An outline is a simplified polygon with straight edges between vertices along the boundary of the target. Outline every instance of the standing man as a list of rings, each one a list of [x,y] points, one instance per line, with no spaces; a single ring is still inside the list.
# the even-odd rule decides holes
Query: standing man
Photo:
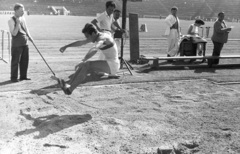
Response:
[[[92,24],[87,23],[81,32],[85,35],[86,39],[84,40],[77,41],[70,44],[66,45],[59,49],[62,53],[63,52],[69,47],[76,47],[81,46],[87,44],[91,42],[95,43],[95,46],[91,48],[85,56],[81,61],[75,68],[76,71],[72,77],[70,77],[70,80],[68,84],[62,79],[58,79],[58,81],[61,87],[65,94],[70,95],[76,87],[84,81],[89,73],[92,74],[92,73],[99,74],[109,74],[110,78],[112,76],[116,77],[116,74],[120,67],[120,62],[119,62],[117,46],[111,34],[112,33],[104,32],[99,32],[96,27]],[[97,52],[101,52],[104,56],[104,59],[96,60],[89,61],[90,58],[94,56]]]
[[[228,35],[232,28],[228,28],[224,20],[224,12],[220,12],[218,15],[218,19],[215,22],[213,28],[213,32],[212,39],[211,37],[214,46],[212,56],[220,56],[221,51],[223,47],[224,43],[227,43],[228,37]],[[214,63],[215,65],[219,64],[219,59],[209,59],[208,62],[208,66],[211,67]]]
[[[123,33],[125,32],[120,26],[120,22],[119,20],[121,12],[119,9],[115,9],[113,15],[113,22],[111,26],[111,27],[113,31],[113,35],[115,39],[116,45],[117,43],[118,51],[122,50],[120,49],[121,41],[122,36],[123,38]]]
[[[14,82],[18,82],[18,66],[20,70],[20,80],[30,80],[30,78],[27,78],[27,74],[29,59],[29,53],[28,40],[33,41],[31,36],[28,30],[25,19],[23,16],[24,14],[24,6],[21,4],[17,3],[14,7],[15,14],[14,15],[8,22],[10,32],[12,36],[12,42],[11,51],[12,55],[11,64],[11,81]]]
[[[120,21],[119,20],[121,12],[119,9],[115,9],[113,15],[113,22],[111,26],[112,26],[113,31],[118,31],[116,30],[122,31],[123,31],[123,30],[120,25]]]
[[[168,44],[167,57],[172,57],[176,55],[178,51],[178,39],[180,36],[181,35],[180,30],[180,25],[179,20],[177,16],[178,7],[172,7],[171,10],[171,14],[166,17],[165,22],[167,26],[165,33],[165,37],[166,35],[167,37]],[[170,60],[169,62],[171,62]]]
[[[106,4],[106,11],[100,14],[96,19],[92,20],[91,24],[95,25],[98,30],[98,31],[102,31],[106,30],[108,31],[112,31],[111,26],[113,22],[113,12],[116,7],[116,4],[112,1],[107,1]]]

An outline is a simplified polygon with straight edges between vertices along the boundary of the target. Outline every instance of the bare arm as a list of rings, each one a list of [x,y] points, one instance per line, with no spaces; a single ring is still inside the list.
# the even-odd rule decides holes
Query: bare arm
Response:
[[[9,20],[8,22],[10,33],[14,36],[16,36],[20,28],[20,21],[18,18],[16,21],[16,26],[13,20]]]
[[[84,63],[93,56],[97,53],[98,49],[96,47],[92,47],[94,48],[91,48],[85,56],[80,63],[75,66],[75,70],[79,70],[77,69],[80,68],[83,63]]]
[[[90,42],[89,40],[85,39],[86,40],[81,40],[71,43],[60,48],[60,52],[62,52],[62,53],[69,47],[78,47],[86,44]]]
[[[192,32],[193,26],[191,24],[187,32],[187,34],[188,34],[192,35],[191,30]]]
[[[84,62],[91,58],[92,57],[97,53],[98,49],[96,47],[92,47],[94,48],[91,48],[82,60]]]
[[[120,26],[117,21],[114,21],[112,24],[118,28],[116,29],[122,30]]]

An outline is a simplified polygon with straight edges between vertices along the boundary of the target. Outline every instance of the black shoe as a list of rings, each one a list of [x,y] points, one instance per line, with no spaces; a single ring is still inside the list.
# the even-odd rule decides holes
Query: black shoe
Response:
[[[197,59],[192,59],[188,62],[190,63],[194,63],[196,60]]]
[[[167,62],[172,63],[174,61],[172,60],[167,60]],[[168,53],[167,56],[167,57],[171,57]]]
[[[111,79],[119,79],[121,77],[117,75],[109,75],[108,78]]]
[[[19,80],[17,79],[11,79],[11,82],[19,82]]]
[[[25,80],[32,80],[29,78],[20,78],[20,81]]]
[[[212,59],[208,59],[207,61],[209,69],[210,68],[212,68],[213,63]]]

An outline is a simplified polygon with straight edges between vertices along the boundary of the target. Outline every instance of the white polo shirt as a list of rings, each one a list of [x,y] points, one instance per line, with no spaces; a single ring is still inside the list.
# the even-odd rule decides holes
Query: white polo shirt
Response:
[[[113,22],[113,14],[112,14],[109,16],[106,11],[102,13],[95,19],[98,21],[98,22],[101,29],[103,29],[111,31],[111,26]]]
[[[113,46],[109,48],[104,50],[99,50],[101,51],[100,53],[99,60],[103,60],[107,61],[108,64],[110,68],[111,74],[114,75],[117,73],[120,67],[120,62],[118,56],[118,51],[117,46],[115,42],[112,37],[110,32],[106,32],[102,33],[99,34],[101,34],[100,37],[103,38],[104,42],[102,47],[105,46],[106,41],[107,42],[114,42],[114,45]],[[99,43],[97,42],[96,42],[95,45]]]

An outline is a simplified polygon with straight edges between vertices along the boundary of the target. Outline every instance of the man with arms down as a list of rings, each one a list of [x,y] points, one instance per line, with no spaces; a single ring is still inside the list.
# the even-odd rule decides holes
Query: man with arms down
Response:
[[[29,61],[29,53],[28,40],[33,41],[32,37],[31,37],[26,24],[25,18],[23,17],[24,11],[24,6],[21,4],[17,3],[14,7],[15,14],[14,15],[8,22],[10,32],[12,36],[12,42],[11,51],[12,55],[11,62],[11,81],[14,82],[18,82],[18,66],[20,70],[20,80],[30,80],[27,76],[28,65]]]

